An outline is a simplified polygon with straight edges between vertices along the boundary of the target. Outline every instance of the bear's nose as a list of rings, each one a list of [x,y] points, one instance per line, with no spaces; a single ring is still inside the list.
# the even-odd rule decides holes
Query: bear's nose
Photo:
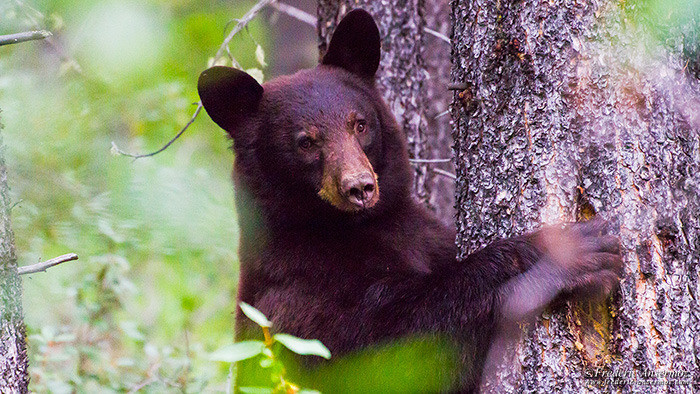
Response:
[[[363,173],[359,175],[344,177],[341,183],[342,187],[343,193],[351,203],[361,208],[369,208],[373,199],[375,191],[374,177],[369,173]]]

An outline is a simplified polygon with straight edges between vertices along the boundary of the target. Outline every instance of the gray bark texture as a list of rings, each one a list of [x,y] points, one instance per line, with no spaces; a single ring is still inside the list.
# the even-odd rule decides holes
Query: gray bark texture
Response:
[[[448,32],[449,10],[445,3],[437,0],[318,0],[318,17],[319,47],[322,57],[335,28],[345,14],[354,8],[363,8],[372,14],[377,22],[382,39],[382,56],[377,82],[387,103],[406,133],[411,159],[452,158],[449,116],[436,117],[446,110],[450,99],[447,93],[445,82],[449,75],[449,44],[425,33],[424,29],[428,23],[435,23],[433,30]],[[454,212],[453,180],[437,175],[432,169],[436,168],[451,171],[451,163],[414,163],[415,171],[414,189],[417,199],[432,209],[445,221],[452,221]]]
[[[503,361],[495,380],[486,382],[483,390],[498,392],[556,392],[691,393],[700,390],[700,88],[692,69],[685,69],[684,51],[650,44],[653,35],[644,24],[632,23],[623,2],[453,0],[452,6],[453,30],[452,82],[462,84],[454,96],[458,244],[463,257],[496,239],[525,233],[547,223],[579,220],[595,214],[610,221],[623,246],[625,273],[619,290],[608,303],[572,303],[565,308],[547,311],[535,325],[524,330],[524,338]]]
[[[4,158],[4,151],[0,140],[0,393],[27,393],[29,378],[28,371],[28,362],[22,306],[22,291],[21,282],[17,272],[17,262],[15,254],[13,233],[10,224],[10,201],[7,183],[7,173]]]

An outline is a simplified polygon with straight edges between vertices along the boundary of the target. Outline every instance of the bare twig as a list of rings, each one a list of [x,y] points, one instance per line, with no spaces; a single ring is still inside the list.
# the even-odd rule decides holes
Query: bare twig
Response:
[[[447,171],[436,168],[432,168],[429,170],[436,174],[444,176],[453,180],[456,180],[456,175],[451,173]]]
[[[181,389],[177,391],[184,392],[182,389],[182,385],[176,381],[166,377],[162,376],[160,373],[156,372],[158,379],[158,381],[164,383],[168,386],[179,389]],[[179,369],[177,372],[179,373]]]
[[[420,164],[441,163],[447,163],[453,161],[450,159],[409,159],[410,164]],[[453,180],[456,180],[456,175],[444,170],[437,168],[428,168],[428,171],[432,172],[438,175],[444,176]]]
[[[178,133],[169,141],[165,145],[159,149],[153,152],[146,154],[131,154],[122,150],[118,147],[114,141],[112,141],[112,150],[116,153],[136,159],[141,158],[153,156],[165,150],[181,136],[189,127],[196,119],[200,112],[203,107],[201,102],[197,102],[197,107],[192,117]]]
[[[450,38],[439,32],[426,27],[425,26],[424,30],[427,34],[428,33],[449,44],[451,44],[451,42]]]
[[[277,1],[275,0],[260,0],[242,17],[232,29],[224,40],[214,56],[214,64],[226,53],[230,55],[228,49],[228,45],[232,38],[249,24],[262,9]],[[130,157],[136,159],[154,156],[168,148],[172,144],[183,134],[196,119],[203,107],[201,102],[197,102],[197,107],[191,119],[176,135],[161,148],[153,152],[146,154],[131,154],[120,149],[115,142],[112,142],[112,151],[117,154]],[[232,62],[235,64],[235,60],[231,57]]]
[[[137,393],[138,392],[145,387],[151,384],[158,382],[159,378],[158,371],[161,365],[161,362],[156,362],[148,369],[147,374],[147,379],[140,383],[132,387],[132,388],[129,392],[129,394]]]
[[[270,5],[277,11],[300,21],[316,29],[317,23],[317,19],[314,15],[309,14],[304,11],[297,8],[284,3],[276,2]]]
[[[216,53],[214,57],[214,63],[222,57],[227,50],[228,45],[235,35],[242,30],[256,17],[259,12],[267,6],[276,1],[277,0],[261,0],[253,6],[238,22],[229,33],[222,43]]]
[[[21,275],[30,274],[40,272],[45,272],[49,268],[54,266],[68,261],[77,260],[78,258],[77,254],[73,253],[62,255],[40,263],[34,264],[27,266],[18,267],[18,274]]]
[[[11,212],[16,206],[22,202],[23,202],[23,199],[20,199],[20,200],[12,204],[7,210]]]
[[[447,163],[452,161],[452,159],[410,159],[408,160],[412,163]]]
[[[445,110],[447,111],[444,111],[436,115],[435,115],[434,119],[438,119],[444,116],[449,114],[450,112],[450,110]]]
[[[49,31],[43,30],[37,30],[5,35],[0,35],[0,46],[14,44],[27,41],[44,39],[52,35]]]
[[[149,385],[158,381],[158,377],[149,377],[149,378],[138,384],[133,387],[129,392],[129,394],[137,393],[138,392],[145,387]]]
[[[304,11],[297,8],[284,3],[278,2],[273,2],[271,5],[272,8],[291,17],[309,25],[313,27],[317,27],[317,18],[314,16]],[[441,33],[429,28],[425,27],[424,30],[427,33],[434,36],[443,41],[447,43],[451,43],[451,41],[448,37]]]
[[[270,6],[276,10],[289,16],[302,22],[315,27],[317,24],[317,18],[313,15],[293,6],[283,3],[277,2],[273,2]]]

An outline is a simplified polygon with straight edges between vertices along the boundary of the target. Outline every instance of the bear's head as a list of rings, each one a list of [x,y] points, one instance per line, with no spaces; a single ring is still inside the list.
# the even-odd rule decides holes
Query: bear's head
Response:
[[[407,201],[410,191],[411,175],[404,135],[375,86],[374,79],[380,60],[380,38],[378,28],[370,15],[362,10],[353,10],[340,22],[320,63],[316,68],[272,80],[262,85],[243,71],[228,67],[212,67],[201,74],[198,85],[201,101],[209,116],[233,138],[236,161],[234,175],[238,188],[242,188],[267,213],[281,213],[285,219],[296,216],[368,217]]]

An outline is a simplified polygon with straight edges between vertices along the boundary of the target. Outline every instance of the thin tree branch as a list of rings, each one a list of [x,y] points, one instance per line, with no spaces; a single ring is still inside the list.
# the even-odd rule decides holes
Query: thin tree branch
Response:
[[[284,3],[276,2],[271,4],[272,8],[291,17],[314,27],[317,25],[317,19],[315,16],[295,7]]]
[[[452,161],[452,159],[409,159],[409,162],[414,163],[447,163]]]
[[[18,267],[18,274],[21,275],[36,273],[41,272],[45,272],[47,269],[62,263],[69,261],[78,260],[78,255],[74,253],[70,253],[68,254],[62,255],[43,262],[26,266]]]
[[[429,170],[436,174],[444,176],[453,180],[456,180],[456,175],[451,173],[447,171],[436,168],[430,168]]]
[[[122,150],[118,147],[114,141],[112,141],[112,148],[113,152],[136,159],[148,157],[153,156],[165,150],[181,136],[189,127],[196,119],[200,112],[203,107],[201,102],[197,102],[197,107],[192,117],[178,133],[169,141],[165,145],[159,149],[153,152],[146,154],[131,154]]]
[[[317,18],[309,13],[287,4],[279,2],[275,2],[271,4],[272,8],[291,17],[307,24],[313,27],[317,27]],[[445,35],[430,28],[424,27],[424,31],[429,34],[432,35],[445,42],[451,44],[451,40]]]
[[[140,390],[149,385],[158,381],[157,371],[160,367],[161,363],[157,362],[152,365],[147,372],[147,379],[140,383],[132,387],[128,394],[130,394],[139,392]]]
[[[7,210],[11,212],[16,206],[22,202],[23,202],[23,199],[20,199],[20,200],[12,204]]]
[[[133,387],[129,392],[129,394],[137,393],[138,392],[145,387],[158,381],[157,377],[152,377],[148,379]]]
[[[445,110],[447,111],[444,111],[436,115],[435,115],[434,119],[438,119],[444,116],[449,114],[450,112],[450,110]]]
[[[439,32],[426,27],[425,26],[424,31],[427,33],[449,44],[451,44],[451,42],[450,38]]]
[[[410,164],[419,164],[440,163],[444,163],[451,162],[451,159],[409,159]],[[456,180],[456,175],[444,170],[437,168],[428,168],[428,171],[432,172],[438,175],[444,176],[453,180]]]
[[[222,57],[224,53],[227,49],[229,43],[233,38],[236,34],[246,27],[257,15],[260,11],[270,4],[275,2],[277,0],[261,0],[253,6],[238,22],[229,33],[217,51],[214,57],[214,63]]]
[[[45,30],[37,30],[5,35],[0,35],[0,46],[14,44],[27,41],[44,39],[53,35],[50,32]]]

